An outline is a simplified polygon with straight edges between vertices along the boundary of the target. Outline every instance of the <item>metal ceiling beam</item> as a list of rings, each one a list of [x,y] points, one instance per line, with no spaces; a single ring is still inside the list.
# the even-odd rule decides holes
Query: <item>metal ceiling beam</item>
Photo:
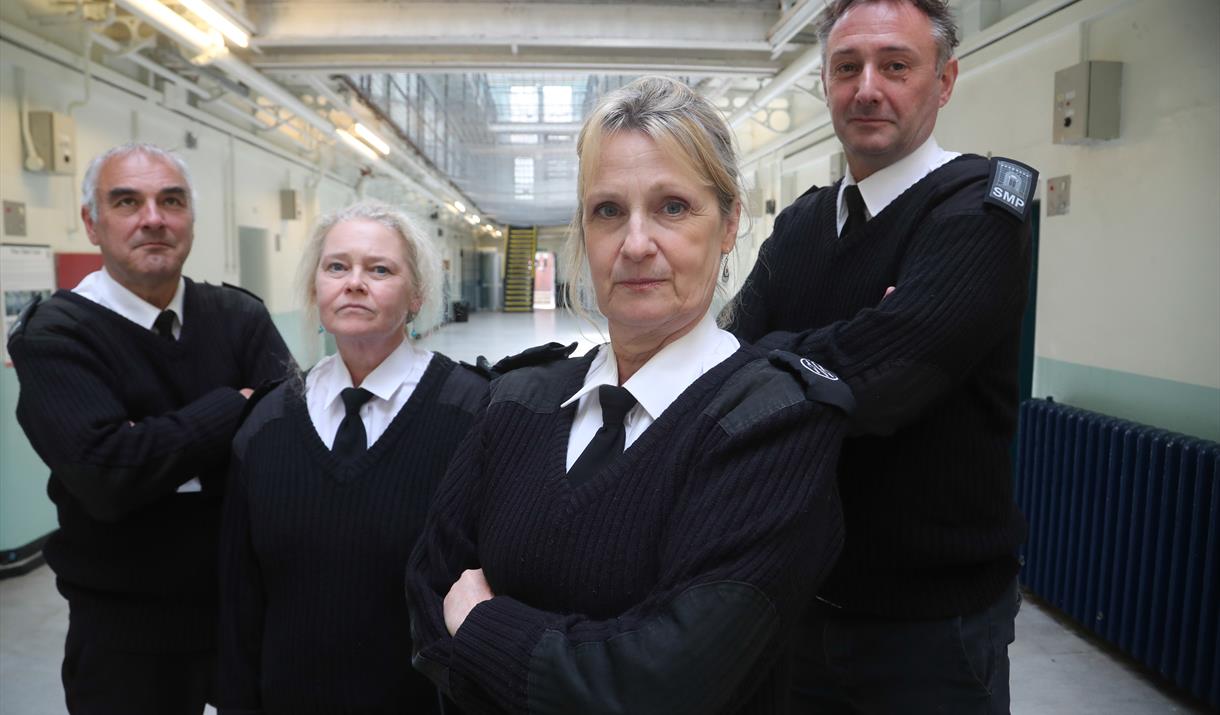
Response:
[[[259,29],[251,44],[264,51],[287,47],[370,46],[412,48],[431,45],[462,46],[609,48],[632,49],[771,52],[767,32],[779,18],[778,8],[772,2],[749,6],[698,4],[669,5],[600,3],[434,2],[385,2],[381,0],[322,0],[318,2],[279,2],[248,1],[245,8]]]
[[[582,126],[581,122],[558,123],[536,122],[532,123],[522,122],[502,122],[498,123],[491,123],[487,126],[491,132],[496,133],[554,134],[574,134],[579,132]]]
[[[270,53],[252,60],[257,68],[270,72],[290,72],[300,74],[462,73],[603,74],[675,74],[693,77],[736,77],[747,78],[770,77],[783,68],[783,63],[774,61],[764,54],[751,54],[744,56],[697,56],[686,58],[674,53],[648,57],[637,52],[597,55],[584,52],[534,54],[530,53],[444,53],[409,51],[388,53],[375,51],[362,52],[346,51],[339,53]]]
[[[769,31],[767,36],[770,44],[773,58],[779,56],[783,50],[784,46],[808,25],[815,18],[825,5],[824,0],[798,0]]]

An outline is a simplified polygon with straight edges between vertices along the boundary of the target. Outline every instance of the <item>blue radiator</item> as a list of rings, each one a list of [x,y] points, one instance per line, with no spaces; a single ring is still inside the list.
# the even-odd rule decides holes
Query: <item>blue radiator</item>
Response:
[[[1092,632],[1213,707],[1220,705],[1220,444],[1157,429],[1044,400],[1029,400],[1021,405],[1017,452],[1016,497],[1031,526],[1028,542],[1023,549],[1022,582],[1031,592],[1063,611]]]

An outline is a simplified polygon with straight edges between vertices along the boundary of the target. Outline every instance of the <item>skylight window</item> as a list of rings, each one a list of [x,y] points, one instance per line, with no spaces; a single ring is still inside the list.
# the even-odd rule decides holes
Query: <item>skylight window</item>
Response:
[[[553,85],[543,86],[544,122],[550,123],[573,122],[573,91],[571,86]]]
[[[539,96],[538,87],[533,85],[515,85],[510,87],[509,100],[509,122],[537,123],[539,119]]]

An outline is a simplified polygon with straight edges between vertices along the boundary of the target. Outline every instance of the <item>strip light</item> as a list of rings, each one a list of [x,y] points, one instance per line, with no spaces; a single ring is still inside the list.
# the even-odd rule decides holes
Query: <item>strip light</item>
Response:
[[[380,158],[374,150],[351,134],[343,129],[336,129],[335,134],[349,146],[367,158],[373,161],[378,161]]]
[[[217,30],[237,46],[244,48],[249,46],[249,34],[209,4],[204,0],[175,0],[213,28]]]
[[[366,127],[359,123],[355,123],[354,127],[355,135],[371,146],[383,155],[388,156],[391,150],[390,145]]]
[[[119,5],[143,17],[160,30],[180,40],[199,52],[204,53],[224,48],[223,38],[218,31],[206,32],[201,30],[181,15],[173,11],[157,0],[117,0]]]

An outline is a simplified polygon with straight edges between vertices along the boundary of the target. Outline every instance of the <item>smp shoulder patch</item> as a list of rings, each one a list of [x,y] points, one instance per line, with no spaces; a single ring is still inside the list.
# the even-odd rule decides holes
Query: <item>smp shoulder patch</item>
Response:
[[[995,157],[990,160],[990,174],[985,202],[1004,209],[1023,222],[1029,218],[1034,192],[1037,184],[1038,172],[1030,166],[1007,158]]]
[[[837,407],[850,416],[855,410],[856,402],[850,387],[831,371],[814,361],[787,351],[776,349],[767,354],[771,363],[788,371],[798,378],[804,386],[807,400],[828,404]]]

